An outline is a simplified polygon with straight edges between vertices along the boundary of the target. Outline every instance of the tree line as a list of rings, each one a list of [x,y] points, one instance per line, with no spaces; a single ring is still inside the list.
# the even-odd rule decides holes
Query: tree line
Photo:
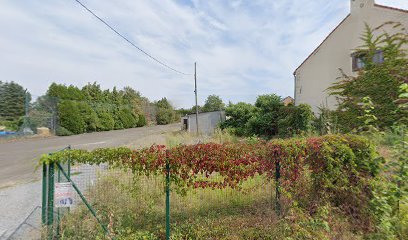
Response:
[[[14,82],[0,82],[0,125],[4,125],[8,130],[19,130],[22,126],[24,121],[35,132],[37,127],[48,127],[54,130],[57,135],[66,135],[79,134],[87,132],[105,131],[138,127],[144,126],[148,124],[167,124],[178,121],[179,117],[171,103],[165,98],[152,102],[137,91],[129,86],[119,90],[115,86],[112,90],[108,89],[102,89],[100,85],[95,82],[89,83],[81,88],[71,85],[52,83],[45,94],[39,97],[31,104],[31,94],[20,85]],[[28,110],[27,117],[24,117],[26,109]]]
[[[206,98],[205,103],[203,106],[198,105],[197,108],[199,113],[211,112],[216,111],[220,111],[225,110],[225,104],[221,98],[220,96],[216,95],[212,94],[214,95],[210,95]],[[187,109],[183,108],[178,109],[177,112],[178,113],[182,116],[183,116],[191,114],[196,114],[196,105],[192,107]]]
[[[100,85],[95,82],[86,84],[82,89],[71,85],[69,86],[54,83],[50,85],[46,94],[42,100],[46,102],[57,102],[58,122],[57,135],[61,135],[78,134],[87,132],[117,130],[144,126],[151,123],[164,124],[168,124],[176,120],[176,115],[173,107],[165,97],[155,102],[150,102],[148,98],[144,97],[137,91],[130,87],[125,87],[119,91],[115,86],[112,90],[106,89],[101,89]]]

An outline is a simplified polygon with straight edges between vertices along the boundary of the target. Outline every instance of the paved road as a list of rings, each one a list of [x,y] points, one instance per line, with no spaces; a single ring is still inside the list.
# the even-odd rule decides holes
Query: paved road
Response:
[[[41,188],[40,175],[40,171],[34,172],[33,170],[38,161],[38,157],[43,154],[58,150],[70,145],[74,148],[88,149],[92,149],[100,147],[128,146],[137,147],[143,147],[148,146],[154,143],[161,144],[165,144],[165,133],[176,131],[180,129],[179,123],[171,125],[148,127],[87,134],[65,137],[56,137],[44,139],[30,139],[7,143],[0,143],[0,240],[7,239],[20,226],[17,232],[17,239],[39,239],[40,216],[41,194]],[[30,237],[26,237],[27,233]]]
[[[179,123],[170,125],[146,127],[122,130],[84,134],[64,137],[54,137],[42,139],[28,139],[14,142],[4,143],[0,143],[0,189],[8,186],[12,186],[21,183],[38,180],[41,177],[39,171],[34,172],[35,167],[38,162],[38,159],[41,155],[61,149],[69,145],[73,148],[90,149],[101,147],[112,147],[130,144],[144,138],[159,135],[166,132],[176,131],[180,129]]]

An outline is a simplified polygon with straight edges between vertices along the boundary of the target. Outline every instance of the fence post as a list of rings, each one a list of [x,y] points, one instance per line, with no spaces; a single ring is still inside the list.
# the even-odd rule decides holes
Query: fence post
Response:
[[[60,236],[60,208],[58,208],[57,211],[57,220],[56,233],[58,240]],[[61,173],[59,168],[57,168],[58,170],[58,178],[57,182],[60,183],[61,181]]]
[[[166,240],[169,240],[170,238],[170,166],[168,158],[166,157],[166,196]]]
[[[275,166],[276,169],[275,174],[276,192],[275,197],[276,204],[275,209],[277,215],[279,216],[281,212],[280,197],[280,161],[276,159]]]
[[[54,210],[54,166],[55,164],[54,163],[50,163],[49,166],[48,171],[49,169],[48,176],[48,201],[47,205],[48,205],[47,209],[48,213],[47,222],[47,229],[49,236],[50,239],[54,238],[53,237],[53,224],[54,218],[53,220]]]
[[[44,226],[47,222],[47,215],[46,217],[47,211],[47,166],[44,162],[42,165],[42,223]]]
[[[71,156],[70,152],[68,156],[67,167],[67,171],[68,179],[72,178],[71,177]],[[72,149],[70,144],[69,146],[68,144],[68,151],[70,151]],[[70,208],[68,208],[67,211],[70,212]]]
[[[71,177],[71,156],[69,153],[68,159],[67,166],[68,164],[67,169],[67,173],[68,177]],[[71,150],[71,145],[69,145],[68,148],[68,150]]]

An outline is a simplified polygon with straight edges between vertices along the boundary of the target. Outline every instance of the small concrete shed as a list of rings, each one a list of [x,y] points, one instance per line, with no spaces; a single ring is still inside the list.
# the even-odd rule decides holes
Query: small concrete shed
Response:
[[[218,127],[220,123],[225,121],[226,120],[226,116],[224,111],[216,111],[212,112],[198,113],[198,125],[199,131],[200,133],[209,135],[213,134],[216,128]],[[191,115],[187,115],[181,119],[182,127],[183,130],[194,133],[196,132],[196,114],[189,114]]]

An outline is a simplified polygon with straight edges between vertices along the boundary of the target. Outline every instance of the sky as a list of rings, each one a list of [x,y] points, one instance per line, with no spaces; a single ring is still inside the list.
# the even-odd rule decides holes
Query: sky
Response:
[[[283,97],[293,96],[293,72],[330,32],[349,12],[349,0],[227,0],[115,0],[82,0],[83,3],[138,46],[161,61],[180,71],[187,73],[194,73],[194,62],[197,62],[198,99],[200,105],[204,103],[206,97],[211,94],[219,95],[226,102],[254,102],[257,95],[275,93]],[[73,0],[0,0],[0,80],[17,82],[29,90],[34,97],[44,94],[52,82],[75,85],[81,87],[90,82],[97,82],[104,88],[131,86],[149,99],[156,100],[166,96],[176,107],[191,107],[194,103],[194,76],[178,74],[156,63],[135,49],[108,29]],[[408,9],[408,0],[375,0],[379,4]]]

